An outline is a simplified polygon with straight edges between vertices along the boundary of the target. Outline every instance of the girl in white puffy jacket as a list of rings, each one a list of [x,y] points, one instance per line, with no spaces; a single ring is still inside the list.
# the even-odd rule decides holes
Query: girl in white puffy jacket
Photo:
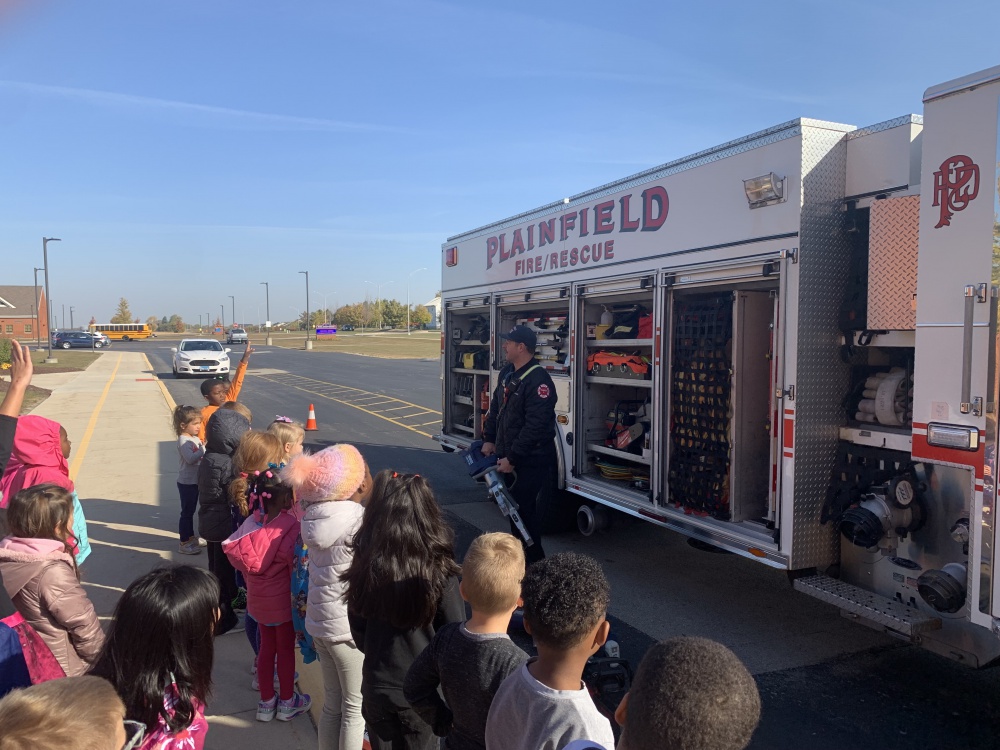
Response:
[[[372,479],[368,466],[356,447],[339,443],[314,454],[304,453],[293,458],[281,472],[281,479],[294,488],[296,500],[302,507],[301,535],[309,553],[309,583],[305,630],[312,636],[322,669],[325,693],[323,713],[319,729],[319,750],[353,749],[362,747],[364,721],[361,715],[361,691],[363,656],[352,639],[344,596],[345,586],[339,579],[351,564],[350,543],[361,522],[364,505],[371,493]]]

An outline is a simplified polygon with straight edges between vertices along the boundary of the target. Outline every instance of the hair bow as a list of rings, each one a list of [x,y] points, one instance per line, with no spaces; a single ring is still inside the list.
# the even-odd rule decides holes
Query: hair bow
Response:
[[[288,423],[292,423],[293,421],[292,419],[286,416],[276,415],[274,421],[277,422]]]

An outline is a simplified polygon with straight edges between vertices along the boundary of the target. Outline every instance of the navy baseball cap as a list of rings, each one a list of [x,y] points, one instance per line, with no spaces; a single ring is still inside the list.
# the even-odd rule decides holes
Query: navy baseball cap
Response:
[[[531,351],[536,347],[537,339],[535,331],[528,327],[523,325],[516,325],[507,333],[499,335],[502,339],[506,339],[523,344]]]

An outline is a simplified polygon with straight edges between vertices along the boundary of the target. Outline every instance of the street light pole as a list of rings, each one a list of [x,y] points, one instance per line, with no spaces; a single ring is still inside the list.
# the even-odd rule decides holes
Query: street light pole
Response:
[[[224,307],[224,304],[220,304],[221,318],[221,323],[222,331],[224,334],[225,330]]]
[[[306,335],[306,344],[305,348],[308,350],[313,348],[312,342],[309,337],[310,323],[309,283],[309,271],[300,271],[299,273],[305,275],[306,287],[306,319],[305,323]]]
[[[206,312],[205,317],[206,323],[206,327],[211,327],[210,314]]]
[[[229,295],[232,305],[232,325],[234,326],[236,325],[235,320],[235,299],[234,295]]]
[[[259,282],[265,286],[266,298],[266,321],[267,335],[265,339],[265,345],[272,345],[271,332],[269,306],[269,282]]]
[[[46,309],[47,325],[49,325],[48,346],[48,355],[44,363],[57,363],[57,359],[53,358],[52,351],[51,318],[51,304],[49,288],[49,268],[47,260],[47,243],[51,241],[61,241],[61,238],[49,238],[43,237],[43,253],[44,275],[46,302]]]
[[[329,295],[335,293],[335,292],[324,293],[324,324],[327,325],[329,324],[329,311],[327,302]]]
[[[412,276],[414,274],[418,272],[427,270],[426,267],[423,267],[410,272],[408,277],[407,284],[407,335],[411,335],[410,320],[410,305],[409,284],[409,280]]]
[[[38,291],[37,273],[43,268],[34,267],[34,291],[35,303],[34,307],[35,311],[35,320],[37,349],[40,350],[40,336],[41,332],[40,325],[40,301]]]
[[[75,309],[74,306],[70,306],[70,318],[71,324],[70,329],[73,330],[75,329],[74,318],[73,314]]]

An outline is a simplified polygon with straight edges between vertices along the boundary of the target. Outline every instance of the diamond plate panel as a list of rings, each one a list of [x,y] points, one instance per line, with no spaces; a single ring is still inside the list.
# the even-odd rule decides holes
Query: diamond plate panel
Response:
[[[846,136],[848,140],[865,136],[902,126],[915,124],[919,125],[923,125],[923,117],[919,115],[910,114],[875,124],[849,132]]]
[[[884,627],[912,637],[921,633],[940,629],[942,624],[941,620],[883,596],[865,590],[853,585],[822,575],[814,575],[796,579],[793,584],[795,589]]]
[[[790,565],[792,569],[827,566],[839,558],[838,539],[833,525],[820,525],[820,513],[834,464],[842,414],[842,400],[849,383],[849,369],[840,359],[838,317],[847,284],[849,249],[841,208],[846,178],[846,140],[843,133],[817,128],[804,128],[802,140],[802,207],[800,233],[799,290],[797,304],[797,340],[795,384],[795,434],[794,497]]]
[[[917,253],[918,247],[919,195],[873,201],[870,209],[868,314],[867,323],[869,329],[902,330],[916,330],[916,312],[913,303],[917,288]]]

